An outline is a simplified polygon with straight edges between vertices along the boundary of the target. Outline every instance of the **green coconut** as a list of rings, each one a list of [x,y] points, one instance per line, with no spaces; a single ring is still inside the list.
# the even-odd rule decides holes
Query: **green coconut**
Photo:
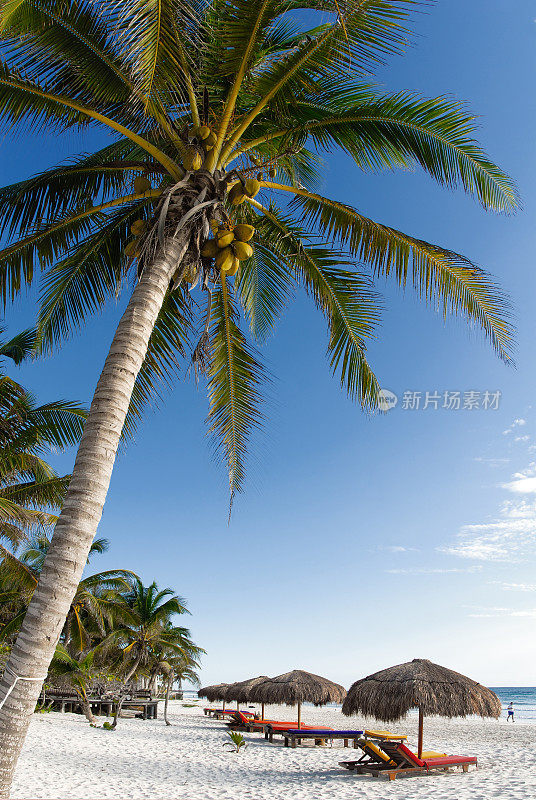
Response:
[[[255,229],[252,225],[246,224],[237,224],[233,230],[235,239],[241,242],[247,242],[252,239],[255,233]]]
[[[217,244],[219,248],[225,248],[229,246],[233,241],[235,237],[233,232],[225,230],[221,233],[217,235]]]
[[[216,266],[220,269],[225,271],[231,268],[233,264],[235,257],[233,252],[231,248],[227,247],[219,251],[216,257]]]
[[[257,195],[260,190],[261,186],[260,182],[254,178],[248,178],[245,182],[244,190],[247,196],[253,199]]]
[[[234,241],[232,245],[234,253],[239,260],[244,260],[250,258],[253,254],[253,248],[250,244],[243,242],[238,241]]]

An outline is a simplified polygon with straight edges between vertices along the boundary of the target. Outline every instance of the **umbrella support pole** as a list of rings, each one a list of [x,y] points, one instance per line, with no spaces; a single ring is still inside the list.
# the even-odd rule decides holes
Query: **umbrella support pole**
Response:
[[[422,707],[419,706],[419,720],[418,727],[419,725],[418,734],[418,758],[420,759],[422,755],[423,749],[423,728],[424,716],[423,712]]]
[[[299,701],[298,706],[298,729],[301,729],[301,704]]]
[[[222,711],[225,711],[225,700],[223,700],[223,704]]]
[[[261,705],[261,719],[265,720],[265,704],[264,701]]]

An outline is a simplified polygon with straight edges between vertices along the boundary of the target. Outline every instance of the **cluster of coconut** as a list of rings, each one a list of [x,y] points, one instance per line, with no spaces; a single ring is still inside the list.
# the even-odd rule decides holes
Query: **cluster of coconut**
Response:
[[[258,193],[260,191],[262,175],[260,174],[255,178],[250,178],[245,180],[241,180],[237,183],[233,185],[228,195],[228,199],[231,204],[235,206],[242,204],[247,198],[253,199]]]
[[[214,238],[207,240],[201,251],[201,255],[205,258],[215,259],[216,267],[229,277],[236,274],[240,262],[249,258],[253,255],[253,248],[249,243],[255,232],[255,228],[248,224],[237,224],[232,229],[219,225],[214,232]]]
[[[204,160],[203,154],[199,148],[200,145],[205,156],[215,146],[217,139],[216,134],[206,125],[200,125],[192,129],[189,133],[189,139],[194,141],[187,146],[182,161],[183,167],[188,171],[197,171],[202,167]]]

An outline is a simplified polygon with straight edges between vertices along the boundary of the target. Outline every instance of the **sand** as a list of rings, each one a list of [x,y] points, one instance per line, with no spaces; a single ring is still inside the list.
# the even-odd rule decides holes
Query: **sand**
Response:
[[[355,800],[359,798],[382,800],[490,800],[494,798],[527,799],[536,797],[536,724],[528,722],[506,723],[504,719],[498,721],[429,719],[425,721],[425,747],[448,752],[479,756],[478,771],[398,778],[395,782],[356,775],[340,768],[337,761],[353,757],[356,751],[343,748],[339,741],[332,747],[283,748],[282,739],[271,745],[260,734],[244,734],[249,746],[237,756],[221,747],[226,738],[225,725],[204,716],[200,708],[185,708],[179,700],[171,703],[170,728],[160,718],[151,722],[124,718],[115,732],[92,728],[81,715],[53,713],[34,715],[14,783],[12,797],[27,800],[93,799],[136,800],[243,800]],[[303,722],[341,728],[371,727],[373,721],[343,717],[338,709],[305,707]],[[416,718],[412,716],[391,729],[409,734],[409,744],[416,744]],[[267,708],[267,716],[291,720],[296,718],[290,708]]]

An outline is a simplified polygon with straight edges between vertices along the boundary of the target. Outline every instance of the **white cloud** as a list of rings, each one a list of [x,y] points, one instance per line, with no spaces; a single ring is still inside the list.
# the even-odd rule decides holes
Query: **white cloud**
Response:
[[[488,465],[492,467],[497,467],[509,463],[510,459],[508,458],[503,458],[481,457],[475,457],[473,460],[477,462],[483,463]],[[536,444],[534,448],[536,451]]]
[[[386,546],[382,546],[378,549],[393,553],[416,552],[417,550],[416,548],[403,546],[399,545],[388,545]]]
[[[479,564],[471,567],[465,568],[397,568],[384,570],[390,574],[409,574],[413,575],[459,573],[473,573],[481,570],[482,568]]]
[[[502,582],[495,582],[499,584],[501,589],[508,591],[535,592],[536,592],[536,584],[510,583]]]
[[[469,617],[474,618],[536,618],[536,609],[517,610],[506,608],[486,608],[468,614]]]
[[[507,435],[511,433],[515,428],[520,427],[526,425],[526,420],[522,418],[516,418],[512,423],[510,427],[507,429],[503,431],[503,435]]]
[[[536,551],[536,503],[524,499],[518,501],[506,500],[500,508],[498,517],[488,522],[463,525],[452,544],[442,546],[437,549],[443,553],[467,559],[474,559],[482,561],[520,561]]]
[[[502,485],[502,488],[515,493],[530,494],[536,493],[536,477],[522,477],[520,476],[507,483]]]
[[[526,442],[530,440],[530,436],[529,435],[526,435],[522,436],[517,436],[514,438],[514,442]]]

